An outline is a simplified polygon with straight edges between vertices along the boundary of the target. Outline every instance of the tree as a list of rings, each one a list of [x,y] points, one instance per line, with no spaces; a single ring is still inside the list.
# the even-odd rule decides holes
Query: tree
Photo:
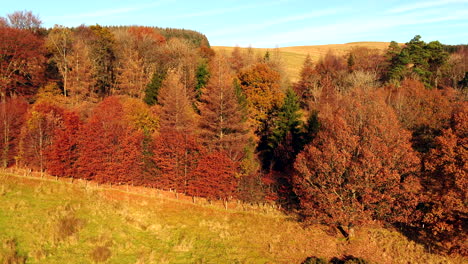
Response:
[[[46,45],[50,52],[53,54],[51,59],[55,62],[61,75],[63,79],[63,92],[65,97],[68,96],[69,70],[70,72],[71,64],[70,59],[72,51],[73,44],[72,31],[66,27],[56,25],[51,31],[48,35]]]
[[[0,27],[0,52],[0,90],[1,96],[10,96],[15,94],[27,96],[34,94],[36,89],[43,81],[42,79],[44,58],[43,41],[29,31],[12,28]]]
[[[78,158],[78,138],[80,129],[83,124],[79,117],[75,112],[65,111],[63,115],[63,121],[61,125],[55,129],[54,134],[55,135],[49,147],[45,150],[45,154],[47,157],[46,167],[48,172],[52,175],[63,177],[77,177],[77,171],[76,162]]]
[[[163,131],[152,140],[154,141],[153,157],[156,168],[159,173],[158,177],[155,180],[158,187],[164,189],[168,190],[172,189],[182,193],[186,193],[190,175],[192,171],[196,166],[201,148],[194,136],[180,133],[175,131],[171,132],[167,131]]]
[[[91,57],[92,57],[91,49],[86,42],[86,35],[89,33],[87,28],[80,27],[75,34],[72,50],[69,60],[70,68],[68,74],[68,95],[76,101],[80,101],[92,99],[97,96],[94,90],[95,82],[93,76],[95,71]]]
[[[113,29],[113,33],[116,41],[116,55],[117,59],[116,68],[116,91],[113,93],[122,94],[127,94],[133,97],[142,99],[145,95],[145,90],[153,75],[156,70],[157,59],[155,50],[165,43],[165,39],[162,35],[158,34],[154,28],[133,26],[128,28],[123,28]]]
[[[156,136],[154,149],[155,164],[162,172],[162,177],[167,178],[162,182],[163,188],[173,188],[185,193],[190,171],[195,161],[198,150],[196,139],[193,134],[195,125],[195,113],[189,96],[189,92],[187,87],[180,82],[180,72],[171,69],[163,82],[158,100],[159,104],[160,130],[160,136]]]
[[[210,78],[210,72],[209,72],[207,63],[203,60],[199,64],[196,71],[196,76],[197,82],[195,88],[195,100],[200,101],[202,94],[202,90],[207,84]]]
[[[29,30],[35,32],[39,29],[42,23],[38,16],[34,15],[31,11],[15,11],[15,12],[7,15],[9,23],[10,26],[14,28],[21,29]]]
[[[158,103],[158,99],[159,91],[165,78],[166,78],[167,72],[166,72],[162,70],[156,70],[153,74],[151,81],[147,84],[145,92],[145,96],[143,100],[149,105],[154,105]]]
[[[237,98],[234,87],[233,78],[226,60],[224,57],[215,57],[210,66],[211,77],[201,98],[200,113],[200,136],[203,143],[211,151],[224,151],[234,161],[240,161],[244,156],[244,151],[245,147],[248,142],[248,129],[246,125],[242,110]]]
[[[234,194],[238,184],[238,178],[235,177],[237,169],[236,163],[231,160],[226,154],[225,152],[219,151],[215,151],[215,152],[203,154],[198,162],[197,166],[191,174],[192,178],[189,183],[188,191],[188,195],[205,197],[211,200],[214,199],[222,199],[225,201],[234,196]]]
[[[390,222],[400,219],[406,219],[415,205],[414,173],[418,170],[419,160],[411,149],[409,133],[403,130],[400,126],[395,115],[377,92],[371,93],[357,90],[349,96],[337,100],[333,105],[325,104],[321,110],[319,117],[321,128],[314,140],[299,154],[294,165],[297,172],[293,177],[294,189],[300,201],[302,215],[309,221],[315,221],[329,224],[339,227],[347,237],[349,228],[354,225],[372,220],[378,220]]]
[[[34,105],[27,114],[26,118],[26,122],[22,129],[20,138],[20,153],[19,158],[22,164],[43,172],[46,167],[47,161],[47,150],[53,141],[57,130],[62,124],[64,112],[63,109],[50,103],[45,102],[43,103],[39,103]]]
[[[229,59],[230,61],[231,68],[237,73],[239,73],[241,69],[245,66],[245,61],[241,52],[240,48],[237,45],[233,50]]]
[[[434,140],[440,133],[443,128],[446,127],[452,111],[455,94],[452,89],[435,90],[437,89],[430,90],[425,88],[423,83],[410,79],[406,79],[402,81],[400,88],[392,86],[387,87],[387,102],[394,108],[399,120],[404,128],[412,132],[412,138],[413,148],[418,151],[425,153],[434,147]]]
[[[364,47],[355,47],[350,50],[348,60],[348,68],[352,71],[359,71],[366,72],[374,74],[380,78],[383,74],[384,68],[385,56],[377,49],[372,49]],[[350,61],[352,57],[352,65],[350,68]],[[394,43],[390,45],[395,45]]]
[[[273,121],[273,125],[267,139],[267,156],[265,161],[264,159],[264,165],[271,166],[276,170],[283,171],[293,164],[295,157],[301,149],[302,133],[303,122],[300,120],[301,116],[298,98],[292,89],[288,89],[283,104],[278,111],[277,116]]]
[[[468,251],[466,244],[467,236],[467,230],[466,223],[468,220],[468,211],[466,206],[468,183],[467,170],[468,172],[468,153],[466,147],[468,143],[468,108],[466,103],[462,103],[454,112],[451,119],[450,127],[444,130],[441,136],[437,137],[435,141],[436,145],[434,149],[430,150],[424,163],[424,176],[423,185],[425,189],[425,203],[420,207],[423,212],[422,218],[417,221],[418,226],[424,225],[424,229],[421,230],[426,239],[430,241],[434,241],[437,246],[450,253],[459,253],[465,256]]]
[[[160,105],[160,122],[161,130],[167,130],[182,133],[191,133],[193,130],[195,122],[195,113],[191,103],[188,88],[183,85],[180,80],[180,73],[175,70],[171,70],[164,81],[163,81],[159,95],[158,101]]]
[[[0,17],[0,27],[6,27],[10,26],[8,24],[8,20],[7,22],[6,18],[2,17]]]
[[[265,63],[258,63],[240,71],[238,76],[242,90],[246,96],[249,108],[249,122],[255,132],[259,133],[262,129],[262,123],[267,119],[270,112],[281,105],[284,96],[280,89],[280,74],[272,69]]]
[[[99,25],[89,27],[93,34],[90,42],[91,50],[90,54],[94,66],[95,92],[99,95],[103,97],[111,94],[111,90],[113,87],[115,79],[115,61],[116,59],[114,47],[115,41],[114,37],[110,30]]]
[[[25,121],[25,115],[28,109],[28,105],[26,101],[22,98],[18,97],[7,98],[3,97],[4,100],[0,102],[0,140],[1,138],[0,145],[2,149],[1,164],[5,168],[13,163],[18,156],[19,135],[22,127]]]
[[[124,183],[141,183],[142,153],[142,147],[143,133],[136,130],[127,123],[123,106],[117,97],[108,97],[97,106],[89,120],[80,131],[78,136],[79,156],[76,163],[80,177],[99,181],[119,184]]]
[[[310,55],[308,55],[304,61],[300,75],[300,80],[294,84],[293,88],[299,98],[301,106],[304,108],[307,106],[309,100],[317,101],[318,97],[317,93],[320,77],[316,71],[312,62]]]
[[[421,40],[421,35],[417,35],[409,41],[403,49],[398,54],[398,49],[393,47],[387,54],[388,56],[392,56],[390,60],[391,61],[387,76],[387,79],[391,81],[400,81],[410,74],[413,74],[419,77],[426,87],[438,86],[438,81],[441,74],[440,69],[444,65],[448,58],[448,53],[444,51],[442,44],[437,41],[433,41],[427,44]]]

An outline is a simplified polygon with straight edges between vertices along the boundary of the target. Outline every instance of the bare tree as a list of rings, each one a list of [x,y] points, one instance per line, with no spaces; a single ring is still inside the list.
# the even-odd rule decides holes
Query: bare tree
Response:
[[[37,31],[37,29],[41,27],[42,22],[39,18],[39,17],[35,15],[30,11],[15,11],[15,12],[7,15],[9,21],[9,25],[14,28],[31,30],[32,31]]]

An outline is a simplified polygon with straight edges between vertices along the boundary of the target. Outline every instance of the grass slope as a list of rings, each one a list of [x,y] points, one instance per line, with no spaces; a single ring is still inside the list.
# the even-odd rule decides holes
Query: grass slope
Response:
[[[409,241],[397,232],[378,228],[367,228],[356,231],[356,238],[348,242],[337,236],[328,235],[320,226],[304,228],[294,220],[279,213],[268,215],[231,209],[225,210],[218,206],[193,204],[187,201],[134,194],[118,190],[85,186],[83,182],[68,183],[63,181],[26,177],[0,171],[0,263],[20,263],[24,260],[29,263],[300,263],[308,256],[316,256],[328,259],[349,255],[365,258],[373,263],[462,263],[464,259],[451,259],[425,252],[422,246]]]
[[[373,49],[383,50],[387,49],[390,43],[388,42],[351,42],[353,43],[324,45],[302,46],[298,46],[278,48],[279,53],[283,62],[287,74],[291,81],[297,81],[299,78],[301,68],[306,57],[309,53],[313,62],[316,62],[330,50],[339,55],[344,55],[355,47],[365,47]],[[217,46],[211,47],[217,52],[230,54],[235,47]],[[273,53],[273,49],[253,48],[253,50],[261,56],[268,50]]]

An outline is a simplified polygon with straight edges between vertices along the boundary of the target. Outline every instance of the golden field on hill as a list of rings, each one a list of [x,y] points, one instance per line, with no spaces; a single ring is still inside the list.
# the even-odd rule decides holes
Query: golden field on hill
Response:
[[[321,45],[303,46],[284,47],[275,49],[257,48],[252,48],[255,53],[259,56],[263,56],[268,51],[273,54],[278,52],[287,74],[290,80],[294,82],[298,80],[299,76],[304,60],[308,54],[311,56],[313,62],[316,62],[328,52],[331,51],[338,55],[344,55],[352,49],[356,47],[366,47],[372,49],[384,50],[388,48],[390,42],[351,42],[353,43]],[[218,46],[211,47],[217,52],[229,54],[233,51],[234,47]],[[249,48],[240,48],[244,50]]]

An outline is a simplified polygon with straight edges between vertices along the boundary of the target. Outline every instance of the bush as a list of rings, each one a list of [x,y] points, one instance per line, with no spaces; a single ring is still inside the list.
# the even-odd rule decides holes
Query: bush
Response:
[[[304,264],[327,264],[328,262],[322,258],[319,258],[314,256],[312,257],[307,257],[305,261],[301,263]]]

